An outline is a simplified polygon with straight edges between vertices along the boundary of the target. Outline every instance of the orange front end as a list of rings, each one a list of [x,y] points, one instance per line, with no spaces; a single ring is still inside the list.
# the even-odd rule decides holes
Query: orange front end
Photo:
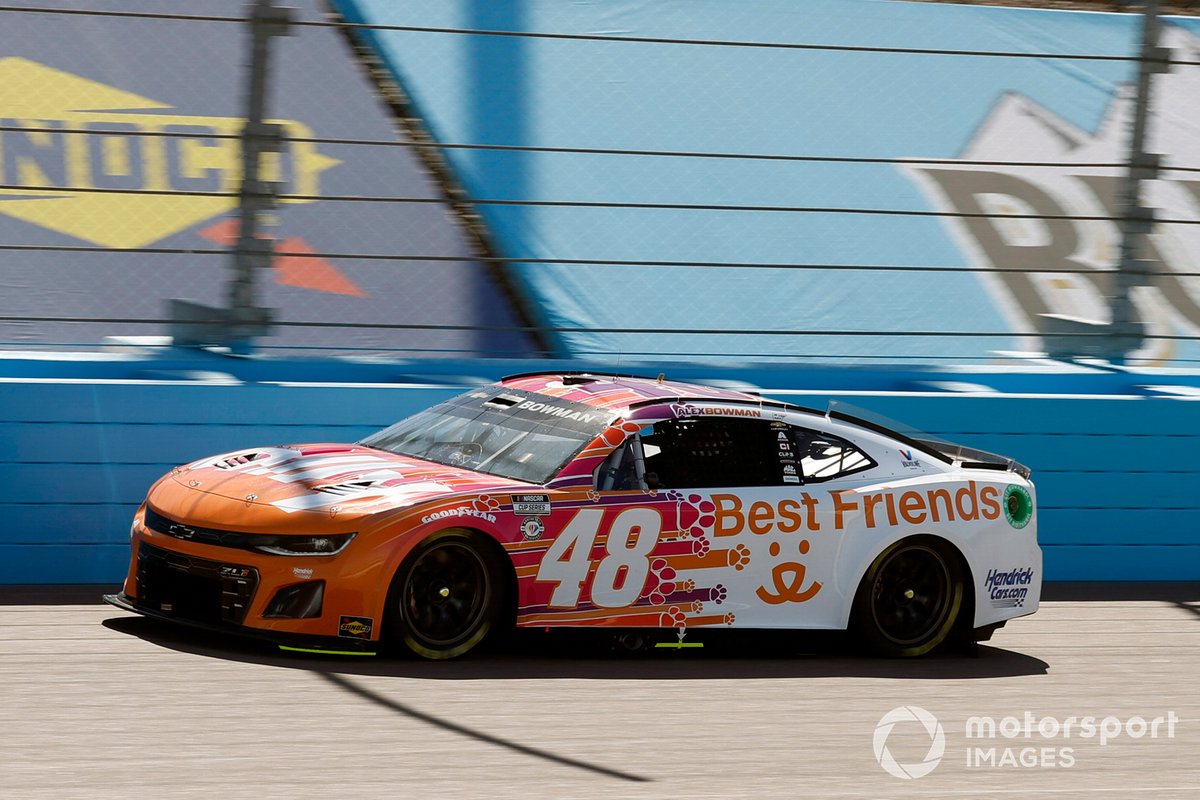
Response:
[[[485,484],[475,473],[411,461],[348,445],[304,445],[291,448],[271,448],[207,460],[173,470],[152,486],[146,501],[136,513],[131,532],[131,562],[122,594],[106,598],[114,605],[153,617],[296,644],[333,644],[343,649],[372,649],[381,637],[389,585],[398,565],[431,526],[421,516]]]

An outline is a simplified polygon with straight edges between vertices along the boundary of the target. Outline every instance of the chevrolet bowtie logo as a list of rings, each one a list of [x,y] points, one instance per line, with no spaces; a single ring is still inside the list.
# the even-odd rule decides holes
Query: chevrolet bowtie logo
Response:
[[[0,127],[17,129],[0,131],[0,164],[3,185],[16,188],[0,189],[0,213],[101,246],[118,249],[142,247],[236,208],[238,198],[219,194],[236,192],[241,180],[240,141],[221,137],[239,134],[245,122],[242,118],[187,116],[164,113],[171,106],[19,57],[0,58]],[[283,153],[266,155],[263,177],[284,182],[284,203],[315,202],[286,197],[319,195],[319,174],[341,162],[319,153],[312,142],[288,141]],[[272,120],[283,126],[289,139],[313,137],[312,129],[297,121]],[[186,191],[190,195],[144,195],[137,191]],[[119,190],[115,193],[71,192],[72,188]],[[68,191],[45,191],[45,187],[61,187]]]
[[[196,535],[196,531],[192,527],[177,523],[172,523],[168,528],[166,532],[173,537],[184,539],[191,539]]]

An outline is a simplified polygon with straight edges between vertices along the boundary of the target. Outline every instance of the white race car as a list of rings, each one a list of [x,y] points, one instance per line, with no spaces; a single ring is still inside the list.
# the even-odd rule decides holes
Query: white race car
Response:
[[[246,449],[179,467],[155,485],[135,518],[132,562],[123,593],[108,600],[144,614],[286,641],[311,640],[366,649],[392,642],[430,659],[461,656],[501,626],[663,629],[682,639],[714,628],[850,630],[874,651],[891,656],[922,656],[948,639],[983,640],[1006,621],[1037,610],[1042,578],[1033,486],[1027,469],[1008,458],[918,439],[843,414],[810,410],[744,393],[667,381],[600,374],[539,374],[514,376],[432,407],[358,442]]]

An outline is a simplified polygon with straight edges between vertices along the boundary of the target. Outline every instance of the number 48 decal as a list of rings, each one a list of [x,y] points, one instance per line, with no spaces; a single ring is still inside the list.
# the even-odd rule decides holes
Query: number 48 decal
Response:
[[[591,600],[597,606],[607,608],[627,607],[637,600],[645,583],[650,567],[649,554],[658,542],[662,527],[662,518],[659,512],[648,508],[629,508],[617,515],[608,531],[605,555],[599,560],[591,590]],[[576,607],[592,565],[591,553],[604,517],[604,509],[583,509],[578,512],[549,547],[541,562],[536,581],[557,583],[549,601],[549,607],[566,608]]]

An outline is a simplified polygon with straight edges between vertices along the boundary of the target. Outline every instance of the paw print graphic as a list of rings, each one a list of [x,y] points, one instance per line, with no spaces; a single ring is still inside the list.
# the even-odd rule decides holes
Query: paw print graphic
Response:
[[[679,526],[681,530],[688,530],[693,536],[697,536],[696,530],[698,529],[702,532],[706,529],[711,528],[715,520],[714,514],[715,508],[714,504],[710,501],[703,499],[701,495],[693,494],[686,496],[676,493],[679,497],[673,498],[678,504]]]
[[[702,557],[706,555],[710,550],[710,545],[707,539],[700,538],[692,540],[692,551],[694,555]]]
[[[688,500],[700,513],[699,524],[704,527],[711,527],[714,521],[715,504],[712,501],[703,499],[700,495],[689,495]]]
[[[696,590],[696,582],[691,579],[687,579],[678,585],[682,591],[689,592]]]
[[[690,606],[690,610],[695,614],[699,614],[703,612],[703,603],[697,600],[692,602]]]
[[[488,495],[482,495],[475,500],[472,505],[475,510],[482,513],[488,513],[497,511],[500,506],[499,502],[494,498]]]
[[[682,610],[677,606],[672,606],[664,613],[660,614],[660,626],[677,628],[686,626],[686,617]]]
[[[655,587],[653,591],[652,600],[654,595],[662,596],[664,599],[657,601],[658,603],[665,602],[665,596],[677,591],[674,580],[677,576],[676,570],[668,565],[665,559],[658,558],[652,562],[651,567]]]
[[[680,492],[673,490],[669,490],[664,493],[664,495],[667,499],[674,502],[678,502],[684,499],[684,497]]]
[[[726,613],[723,620],[727,626],[731,626],[735,623],[736,616],[734,613]]]
[[[719,605],[727,599],[728,595],[728,589],[722,584],[717,584],[717,585],[709,589],[709,600]]]
[[[587,498],[592,502],[598,502],[600,499],[600,493],[594,490],[591,489],[587,490]]]
[[[750,563],[750,550],[743,544],[739,544],[727,553],[728,564],[738,571],[742,570]]]

